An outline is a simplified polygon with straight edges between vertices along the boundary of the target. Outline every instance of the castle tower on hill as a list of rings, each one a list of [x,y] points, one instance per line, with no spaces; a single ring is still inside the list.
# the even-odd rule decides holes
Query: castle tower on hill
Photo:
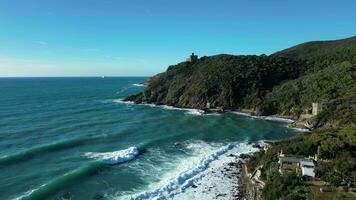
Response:
[[[194,63],[198,60],[198,56],[193,53],[186,59],[186,62]]]

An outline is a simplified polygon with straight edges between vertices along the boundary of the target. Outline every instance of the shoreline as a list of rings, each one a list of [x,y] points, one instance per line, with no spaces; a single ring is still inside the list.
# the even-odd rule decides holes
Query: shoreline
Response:
[[[300,132],[310,132],[313,130],[306,127],[301,127],[295,125],[297,125],[299,121],[292,118],[294,117],[290,116],[282,115],[275,114],[277,115],[266,115],[268,116],[260,115],[255,115],[254,111],[250,109],[231,109],[225,110],[221,112],[214,110],[210,110],[207,112],[201,109],[197,108],[192,108],[178,107],[166,105],[164,104],[160,105],[152,103],[137,103],[133,101],[125,101],[125,100],[121,98],[119,99],[114,100],[114,102],[126,104],[140,105],[154,107],[159,107],[163,109],[172,110],[180,110],[187,111],[190,113],[188,114],[197,115],[219,115],[225,113],[230,113],[243,116],[246,116],[259,119],[272,121],[276,121],[288,123],[290,124],[286,127],[292,129],[293,129]]]
[[[232,160],[226,161],[223,157],[220,161],[220,166],[215,166],[217,172],[212,172],[199,182],[192,185],[188,190],[172,199],[185,199],[190,198],[194,199],[204,196],[204,198],[211,197],[215,199],[232,199],[241,199],[248,200],[253,199],[260,200],[262,186],[258,176],[256,177],[256,172],[249,174],[247,170],[246,164],[252,155],[256,152],[262,151],[265,144],[265,139],[262,144],[257,142],[250,144],[258,150],[251,152],[245,153],[239,152],[231,153],[227,156],[232,158]],[[200,109],[192,108],[185,108],[163,105],[140,103],[138,104],[134,102],[119,100],[122,103],[128,104],[143,105],[165,109],[174,110],[181,110],[186,111],[190,114],[199,115],[219,115],[225,113],[230,113],[243,116],[272,121],[277,121],[287,123],[289,124],[285,128],[293,129],[299,132],[309,132],[312,130],[293,127],[293,126],[297,121],[293,120],[291,116],[276,115],[264,116],[254,115],[253,110],[247,111],[246,109],[236,110],[224,110],[224,112],[211,111],[203,113],[199,112]]]
[[[196,199],[209,199],[230,200],[239,199],[241,187],[240,187],[243,170],[243,166],[252,155],[262,149],[260,142],[248,144],[248,148],[243,151],[237,148],[231,150],[227,152],[222,156],[218,159],[210,164],[208,168],[201,174],[202,178],[198,178],[193,184],[182,193],[176,195],[171,198],[175,200]]]

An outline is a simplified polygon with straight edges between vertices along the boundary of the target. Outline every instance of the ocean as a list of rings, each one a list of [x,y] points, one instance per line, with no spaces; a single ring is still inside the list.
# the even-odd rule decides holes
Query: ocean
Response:
[[[147,78],[141,77],[118,77],[96,78],[0,78],[0,199],[77,199],[81,200],[96,199],[150,199],[154,198],[167,199],[185,199],[185,194],[195,182],[204,179],[205,172],[217,161],[232,151],[243,153],[253,151],[252,143],[257,143],[266,140],[275,140],[289,137],[298,134],[297,130],[287,128],[289,121],[272,118],[260,118],[234,113],[200,115],[195,109],[178,109],[166,106],[138,105],[121,101],[124,97],[141,91],[145,88],[139,84]]]

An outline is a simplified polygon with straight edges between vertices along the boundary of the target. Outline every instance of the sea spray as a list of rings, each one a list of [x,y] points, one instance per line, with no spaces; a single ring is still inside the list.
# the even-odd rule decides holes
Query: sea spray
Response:
[[[235,147],[236,146],[232,144],[228,144],[228,145],[222,147],[212,153],[200,161],[198,165],[194,168],[190,170],[181,173],[174,179],[170,182],[164,186],[155,190],[148,192],[143,193],[134,198],[139,200],[143,199],[148,199],[161,198],[164,196],[171,196],[182,192],[193,184],[194,178],[196,176],[207,168],[211,162],[218,159],[221,155],[225,153],[231,149]]]
[[[243,154],[250,154],[258,150],[254,145],[248,142],[242,142],[244,143],[239,143],[233,148],[222,155],[216,160],[209,164],[209,167],[197,176],[193,181],[195,186],[186,188],[184,192],[175,194],[168,199],[182,200],[189,199],[216,199],[219,194],[223,195],[218,199],[236,199],[235,195],[236,193],[236,186],[238,183],[240,167],[237,164],[238,160],[241,160],[240,155]],[[262,141],[257,143],[262,145]]]
[[[91,152],[85,153],[85,156],[89,158],[98,159],[102,160],[104,163],[112,165],[117,164],[128,161],[132,160],[139,154],[139,150],[135,147],[130,147],[130,148],[123,150],[116,151],[112,152],[99,153]]]
[[[116,99],[112,101],[115,103],[130,105],[133,105],[144,106],[160,108],[166,110],[175,110],[184,111],[186,114],[191,115],[203,116],[210,115],[220,115],[218,114],[205,114],[205,115],[200,112],[199,113],[199,109],[189,108],[180,108],[172,106],[165,105],[161,105],[151,104],[147,103],[135,104],[135,102],[131,101],[125,101],[122,99]]]
[[[253,115],[249,113],[234,111],[232,113],[243,116],[245,116],[253,118],[261,119],[271,121],[275,121],[289,123],[293,123],[294,121],[294,120],[286,118],[279,117],[275,116],[261,116]]]
[[[51,196],[62,189],[67,187],[77,182],[82,179],[95,174],[104,169],[108,165],[119,164],[133,159],[140,153],[136,147],[130,147],[130,148],[122,150],[111,152],[101,153],[97,153],[89,152],[84,155],[89,158],[97,159],[96,161],[92,161],[87,164],[72,171],[45,184],[41,186],[37,189],[31,191],[21,197],[17,198],[18,199],[26,200],[45,199]]]
[[[139,87],[145,87],[145,85],[141,83],[135,83],[131,85],[134,85],[132,86]]]

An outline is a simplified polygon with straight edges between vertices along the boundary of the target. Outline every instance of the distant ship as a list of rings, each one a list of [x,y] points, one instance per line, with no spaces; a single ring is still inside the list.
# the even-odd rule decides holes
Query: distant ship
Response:
[[[103,80],[105,77],[106,76],[102,76]]]

